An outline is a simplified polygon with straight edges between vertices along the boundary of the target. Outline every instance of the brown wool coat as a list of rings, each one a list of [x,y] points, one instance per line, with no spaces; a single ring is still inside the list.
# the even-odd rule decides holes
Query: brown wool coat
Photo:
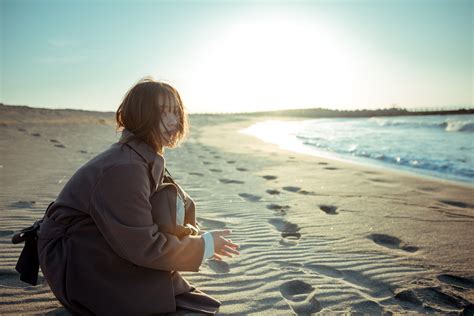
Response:
[[[146,315],[176,311],[176,306],[207,313],[215,313],[221,303],[191,286],[177,271],[198,271],[203,258],[204,240],[199,236],[182,236],[183,227],[176,225],[176,197],[178,186],[162,184],[165,165],[164,159],[143,142],[132,140],[126,144],[116,143],[80,168],[67,183],[55,202],[47,211],[38,233],[38,252],[41,270],[52,291],[61,303],[73,314],[88,315]],[[196,226],[194,202],[187,196],[185,222]],[[125,131],[123,137],[130,133]]]

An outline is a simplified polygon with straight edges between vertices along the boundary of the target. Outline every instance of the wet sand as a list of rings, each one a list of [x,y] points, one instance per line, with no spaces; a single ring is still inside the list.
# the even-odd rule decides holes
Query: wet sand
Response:
[[[167,165],[173,175],[197,203],[199,222],[203,229],[233,229],[232,240],[241,245],[241,255],[223,262],[207,261],[198,273],[184,273],[188,280],[223,302],[220,313],[224,315],[257,313],[278,314],[308,314],[320,312],[405,313],[472,313],[474,298],[474,206],[473,187],[447,181],[433,179],[376,167],[364,166],[289,152],[237,131],[266,118],[231,115],[227,116],[192,116],[191,137],[180,147],[166,152]],[[42,112],[19,109],[0,117],[0,178],[2,190],[0,197],[0,241],[2,245],[0,256],[0,314],[65,313],[40,275],[40,284],[35,287],[22,283],[14,269],[22,245],[11,245],[10,240],[13,232],[28,225],[41,216],[75,170],[119,138],[113,126],[113,113]]]

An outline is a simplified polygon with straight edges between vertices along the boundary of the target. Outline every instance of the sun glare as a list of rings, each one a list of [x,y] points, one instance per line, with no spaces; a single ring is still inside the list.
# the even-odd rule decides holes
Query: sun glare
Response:
[[[254,111],[260,110],[333,105],[343,105],[353,98],[353,87],[354,77],[361,65],[356,59],[356,55],[347,48],[347,42],[333,29],[316,21],[307,21],[278,16],[258,19],[243,19],[224,30],[203,47],[201,54],[196,58],[187,82],[184,86],[189,99],[201,104],[220,104],[222,108],[215,108],[216,112]]]

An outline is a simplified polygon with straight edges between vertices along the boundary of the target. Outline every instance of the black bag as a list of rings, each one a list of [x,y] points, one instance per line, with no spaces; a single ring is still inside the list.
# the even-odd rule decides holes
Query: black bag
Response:
[[[27,283],[35,286],[37,284],[39,268],[39,263],[37,245],[37,238],[38,240],[37,232],[40,228],[43,218],[34,222],[34,224],[14,234],[12,238],[12,244],[18,244],[24,242],[25,244],[15,267],[16,271],[20,273],[20,280]],[[45,213],[46,213],[54,202],[49,204],[49,205]]]

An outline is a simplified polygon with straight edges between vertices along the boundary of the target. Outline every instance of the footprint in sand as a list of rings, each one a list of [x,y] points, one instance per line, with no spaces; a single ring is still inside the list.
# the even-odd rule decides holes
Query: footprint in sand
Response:
[[[370,300],[366,300],[355,304],[350,307],[350,309],[353,314],[374,315],[383,315],[384,310],[383,306],[382,306],[375,302]]]
[[[470,208],[474,207],[474,206],[460,201],[446,200],[439,200],[439,202],[452,206],[453,206],[461,208]]]
[[[459,287],[465,289],[473,289],[474,287],[474,281],[467,278],[460,277],[455,275],[447,274],[442,274],[437,277],[441,282],[457,287]]]
[[[241,172],[248,171],[248,169],[244,168],[243,168],[237,167],[236,170],[239,171],[243,171]]]
[[[329,205],[319,205],[319,208],[324,212],[329,215],[335,215],[340,214],[337,211],[338,207],[337,206]]]
[[[418,188],[420,191],[431,192],[440,192],[441,190],[440,188],[428,187],[420,187]]]
[[[26,201],[22,200],[10,204],[10,207],[21,208],[33,208],[35,206],[36,202],[37,201]]]
[[[280,191],[272,189],[268,189],[267,191],[266,189],[266,193],[270,194],[271,195],[279,195],[280,193]]]
[[[441,289],[437,287],[426,287],[424,288],[417,288],[413,289],[415,296],[422,302],[424,307],[429,310],[433,309],[435,310],[439,310],[439,308],[452,310],[453,309],[461,309],[471,303],[459,296],[452,296],[441,291]]]
[[[298,225],[279,218],[274,218],[269,220],[269,223],[273,225],[277,230],[283,233],[287,233],[289,234],[298,232],[300,229]],[[299,233],[297,234],[300,235]]]
[[[267,180],[273,180],[277,179],[277,176],[270,175],[266,175],[261,177]]]
[[[0,286],[22,288],[30,287],[31,285],[20,280],[19,275],[16,271],[8,270],[2,270],[4,269],[0,270]],[[40,275],[38,275],[37,285],[43,284],[44,282],[44,278]]]
[[[222,170],[220,169],[209,169],[209,171],[214,172],[222,172]]]
[[[399,249],[412,253],[416,252],[418,249],[418,247],[406,245],[403,244],[401,240],[393,236],[382,234],[371,234],[366,237],[373,241],[377,244],[384,247],[394,249]]]
[[[277,214],[281,215],[285,215],[286,213],[290,208],[290,206],[288,205],[270,204],[269,203],[266,207],[271,210],[275,211]]]
[[[247,193],[239,193],[238,195],[246,200],[250,201],[251,202],[256,202],[260,200],[262,198],[259,196]]]
[[[315,192],[303,190],[301,190],[297,192],[298,194],[307,195],[317,195]]]
[[[19,128],[16,130],[23,132],[27,132],[27,130],[23,128]]]
[[[286,186],[282,188],[283,190],[296,193],[297,192],[301,190],[301,188],[300,187],[290,186]]]
[[[83,154],[87,154],[88,152],[85,150],[79,150],[78,152]]]
[[[305,195],[317,195],[316,193],[311,191],[303,190],[299,187],[291,186],[286,186],[282,188],[282,189],[286,191],[300,194]]]
[[[319,312],[321,310],[321,306],[319,302],[315,296],[315,291],[314,287],[307,283],[303,281],[299,280],[291,280],[280,285],[280,291],[282,296],[285,300],[294,313],[299,314],[309,315],[313,313]]]
[[[402,306],[407,307],[407,305],[421,306],[423,304],[422,303],[418,298],[415,293],[411,290],[403,290],[397,293],[396,293],[394,297],[402,303]]]
[[[60,148],[66,148],[66,146],[62,144],[56,144],[53,146]]]
[[[288,205],[270,204],[269,203],[266,207],[271,210],[289,210],[290,208],[290,206]]]
[[[356,287],[365,289],[369,292],[372,297],[385,297],[393,293],[392,287],[388,284],[375,278],[365,274],[363,271],[349,270],[340,270],[329,266],[318,264],[311,264],[305,264],[304,266],[320,275],[325,276],[336,279],[342,279],[346,282],[356,286]]]
[[[217,159],[220,159],[222,157],[218,155],[214,155],[213,157]]]
[[[441,192],[441,189],[440,188],[426,187],[419,187],[418,190],[422,192],[430,192],[428,193],[435,192]]]
[[[383,183],[390,184],[394,182],[386,179],[378,178],[370,178],[369,180],[376,183]]]
[[[221,183],[228,184],[242,184],[246,183],[244,181],[229,179],[218,179]]]
[[[328,165],[328,163],[324,162],[319,162],[318,165]]]
[[[212,162],[206,161],[201,162],[205,165],[209,165],[213,163]]]
[[[209,268],[218,273],[229,273],[230,271],[230,269],[229,264],[223,261],[215,260],[210,260],[206,263],[208,263]]]
[[[188,174],[196,176],[204,176],[204,174],[203,173],[195,172],[191,172]]]
[[[31,133],[30,135],[32,136],[39,137],[42,135],[39,133]]]
[[[61,142],[56,139],[50,139],[49,141],[53,143],[59,143]]]
[[[288,245],[292,246],[297,244],[299,239],[301,238],[301,234],[299,232],[300,229],[298,225],[284,220],[279,218],[274,218],[269,220],[269,223],[275,227],[281,234],[282,239],[280,240],[280,244],[284,245]]]
[[[380,173],[379,172],[371,171],[363,171],[363,173],[373,175],[379,175]]]
[[[333,167],[324,167],[324,169],[329,170],[339,170],[339,168]]]
[[[233,160],[230,160],[226,162],[229,164],[233,164],[237,161]]]

